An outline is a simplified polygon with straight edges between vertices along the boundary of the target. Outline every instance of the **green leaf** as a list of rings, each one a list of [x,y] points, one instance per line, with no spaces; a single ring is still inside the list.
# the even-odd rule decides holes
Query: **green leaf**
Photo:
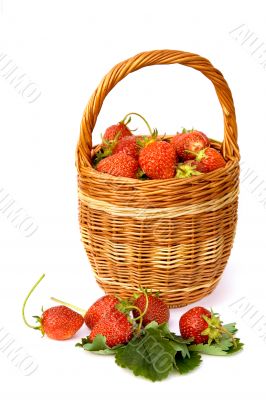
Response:
[[[228,349],[227,354],[230,355],[239,351],[243,349],[244,344],[240,342],[240,339],[236,338],[235,340],[237,345],[235,346],[237,347],[233,347],[233,346]]]
[[[123,368],[129,368],[137,376],[142,376],[152,381],[160,381],[166,378],[173,369],[175,362],[176,351],[174,347],[168,339],[163,338],[161,330],[152,323],[144,329],[142,336],[136,337],[136,336],[124,347],[117,350],[115,357],[116,363]]]
[[[216,344],[216,346],[220,347],[221,349],[226,351],[231,347],[233,346],[233,342],[231,338],[226,335],[222,335],[221,339],[219,339],[219,340]]]
[[[89,337],[81,339],[81,343],[76,343],[76,347],[83,347],[84,350],[90,351],[105,355],[115,354],[115,353],[117,349],[122,347],[124,345],[121,345],[115,346],[111,348],[107,346],[105,336],[99,334],[94,338],[93,342],[90,342]]]
[[[189,339],[185,339],[180,336],[175,334],[176,333],[170,332],[171,333],[171,337],[177,342],[181,344],[181,343],[186,344],[191,344],[193,342],[193,338]]]
[[[188,347],[189,351],[195,351],[204,354],[220,356],[224,356],[227,355],[226,351],[224,350],[216,344],[210,344],[212,345],[206,344],[193,344],[195,345],[191,345]]]
[[[189,372],[193,370],[198,367],[201,363],[202,362],[201,355],[198,353],[193,351],[190,353],[190,357],[186,357],[184,358],[179,354],[181,353],[177,353],[175,359],[175,364],[176,368],[180,374],[184,374]]]
[[[230,332],[231,334],[235,334],[237,331],[236,324],[234,323],[228,323],[230,324],[223,325],[223,329],[224,328]]]
[[[180,351],[181,352],[183,357],[189,357],[190,355],[188,349],[187,344],[191,343],[192,340],[186,340],[172,332],[170,332],[169,327],[167,323],[164,323],[160,325],[158,325],[158,323],[154,321],[151,322],[151,323],[147,325],[145,329],[156,329],[161,332],[163,338],[167,339],[169,340],[169,344],[174,348],[176,352]]]

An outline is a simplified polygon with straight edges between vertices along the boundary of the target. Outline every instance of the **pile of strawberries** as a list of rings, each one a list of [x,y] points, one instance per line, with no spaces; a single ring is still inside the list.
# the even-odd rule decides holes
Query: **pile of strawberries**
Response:
[[[129,368],[136,375],[140,375],[153,381],[165,379],[172,372],[186,373],[198,367],[201,362],[201,354],[206,354],[223,356],[232,354],[242,349],[243,345],[235,335],[237,330],[234,323],[223,325],[218,315],[202,307],[193,307],[182,315],[179,321],[180,336],[170,331],[168,324],[170,313],[166,303],[160,299],[158,293],[142,289],[129,299],[123,299],[113,295],[106,295],[100,298],[86,310],[82,309],[54,298],[51,299],[61,304],[43,311],[41,317],[36,317],[38,322],[37,326],[29,324],[25,317],[25,306],[31,293],[43,278],[44,274],[31,290],[24,303],[22,312],[24,321],[29,328],[38,329],[52,339],[59,340],[71,339],[85,323],[89,330],[89,335],[75,345],[88,351],[100,354],[113,354],[118,365],[124,368]],[[163,361],[163,368],[159,367]]]
[[[94,161],[94,167],[100,172],[116,176],[140,179],[158,179],[187,178],[196,175],[213,171],[226,165],[226,162],[220,152],[211,146],[211,142],[204,133],[194,129],[190,130],[183,129],[182,133],[177,133],[174,137],[159,136],[157,130],[152,130],[146,119],[139,114],[135,113],[130,113],[120,122],[107,128],[103,136],[100,150],[95,154]],[[132,114],[137,115],[143,119],[149,130],[149,136],[134,136],[128,126]]]

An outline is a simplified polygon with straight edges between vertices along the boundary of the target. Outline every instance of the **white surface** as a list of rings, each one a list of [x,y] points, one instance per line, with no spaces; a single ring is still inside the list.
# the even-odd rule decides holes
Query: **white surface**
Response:
[[[32,356],[38,365],[36,372],[26,378],[21,368],[16,368],[6,353],[0,352],[0,392],[6,400],[17,394],[27,394],[27,398],[55,398],[55,392],[67,399],[80,394],[88,396],[103,394],[120,399],[147,396],[157,399],[172,395],[203,398],[215,392],[216,399],[228,394],[265,394],[264,378],[266,349],[265,284],[265,239],[266,205],[262,203],[266,196],[265,131],[266,72],[260,62],[266,58],[261,46],[261,54],[251,55],[252,49],[266,40],[263,1],[214,2],[210,1],[107,1],[14,1],[1,0],[0,5],[0,55],[3,51],[41,89],[41,97],[30,104],[0,75],[1,136],[0,157],[0,187],[15,200],[16,207],[25,209],[40,228],[30,237],[25,237],[23,231],[15,228],[5,214],[1,213],[0,329],[5,328],[14,339],[14,343]],[[21,316],[21,307],[25,294],[37,278],[45,271],[47,276],[29,302],[27,310],[28,317],[39,313],[42,305],[49,307],[53,303],[48,299],[52,295],[64,299],[86,308],[102,294],[95,282],[79,237],[77,213],[76,172],[74,164],[74,155],[82,112],[90,95],[104,74],[116,63],[141,51],[162,48],[179,49],[197,53],[210,59],[216,67],[222,71],[232,90],[236,107],[243,168],[237,235],[230,261],[216,292],[198,303],[210,307],[221,313],[225,322],[237,321],[240,337],[246,344],[244,352],[231,358],[205,357],[201,368],[186,376],[173,376],[160,383],[151,383],[117,367],[112,357],[94,356],[74,347],[77,338],[63,343],[41,338],[39,333],[25,328]],[[212,137],[222,138],[222,114],[213,88],[205,78],[195,71],[179,66],[162,66],[142,70],[126,78],[107,98],[95,130],[98,135],[109,125],[118,121],[126,112],[133,111],[143,113],[154,127],[171,133],[183,126],[199,128]],[[171,328],[178,332],[178,318],[184,310],[172,310],[171,315]],[[241,43],[231,31],[246,23]],[[256,43],[243,43],[249,29]],[[243,297],[241,310],[236,314],[237,305],[229,306]],[[87,334],[84,327],[79,336]],[[136,119],[131,126],[140,125]]]

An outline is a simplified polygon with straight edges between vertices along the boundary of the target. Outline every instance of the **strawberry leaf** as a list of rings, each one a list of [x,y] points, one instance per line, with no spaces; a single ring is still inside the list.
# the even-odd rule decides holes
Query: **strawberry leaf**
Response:
[[[225,335],[222,335],[221,339],[219,339],[219,341],[215,344],[223,350],[228,351],[226,350],[230,350],[228,349],[233,346],[233,343],[231,338]]]
[[[219,356],[223,356],[227,355],[226,351],[224,350],[216,344],[210,344],[212,345],[206,344],[195,344],[189,346],[189,351],[195,351],[204,354]]]
[[[239,351],[242,350],[243,346],[245,345],[239,341],[241,340],[237,338],[235,339],[236,343],[236,347],[232,346],[228,349],[227,354],[230,355]]]
[[[188,350],[188,344],[192,341],[188,340],[185,340],[181,337],[176,335],[170,331],[167,323],[158,325],[158,323],[153,321],[145,327],[140,336],[136,336],[125,346],[117,350],[115,355],[117,364],[122,367],[131,369],[135,375],[140,375],[153,381],[159,381],[166,378],[172,370],[177,369],[177,364],[176,360],[187,358],[184,363],[180,363],[180,369],[183,374],[186,368],[188,371],[195,368],[199,363],[201,358],[199,354],[193,355],[193,359],[189,361],[191,356]]]
[[[187,344],[188,345],[191,341],[192,340],[186,340],[172,332],[170,332],[167,324],[162,324],[167,326],[165,327],[164,328],[164,338],[165,338],[169,339],[172,344],[177,352],[181,352],[183,358],[188,357],[190,357],[190,355]]]
[[[115,346],[111,348],[107,346],[105,336],[99,334],[94,338],[93,342],[90,341],[88,337],[82,339],[81,342],[76,344],[76,347],[81,347],[85,350],[94,352],[105,355],[115,354],[117,348],[120,348],[124,345],[121,345]]]
[[[161,330],[150,325],[147,330],[146,328],[141,336],[135,336],[125,347],[121,348],[116,351],[115,359],[117,364],[122,367],[131,369],[136,376],[142,376],[152,381],[160,381],[166,378],[173,369],[176,352],[175,348],[169,340],[163,338]]]
[[[232,334],[235,334],[237,331],[236,324],[234,323],[231,323],[223,325],[223,329],[224,328]]]
[[[181,353],[177,353],[175,359],[175,367],[181,375],[189,372],[193,370],[199,366],[202,361],[201,356],[199,353],[193,351],[190,353],[190,357],[186,357],[184,358],[179,354]]]

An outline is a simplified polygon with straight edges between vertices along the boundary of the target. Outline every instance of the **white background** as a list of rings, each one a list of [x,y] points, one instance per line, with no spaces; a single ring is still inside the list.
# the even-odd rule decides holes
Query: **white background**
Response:
[[[0,303],[0,329],[5,329],[14,340],[17,347],[21,346],[38,363],[38,369],[31,376],[24,376],[22,369],[15,366],[6,352],[0,351],[0,392],[4,399],[25,395],[30,399],[56,398],[60,394],[68,399],[74,396],[112,396],[119,399],[148,396],[158,399],[172,396],[190,398],[222,397],[235,394],[257,395],[265,393],[266,320],[265,301],[265,240],[266,206],[263,200],[266,196],[265,133],[266,70],[261,62],[266,59],[263,46],[252,55],[258,45],[266,41],[264,1],[138,1],[57,1],[1,0],[0,5],[0,54],[5,53],[41,89],[41,97],[31,104],[6,80],[0,76],[1,137],[0,154],[0,186],[16,203],[16,207],[25,209],[39,227],[35,234],[27,238],[22,229],[15,228],[5,213],[0,213],[1,252]],[[75,163],[75,151],[83,109],[102,76],[115,64],[141,51],[167,48],[194,52],[206,57],[223,73],[233,93],[239,128],[239,143],[243,162],[238,229],[231,257],[222,279],[215,292],[197,304],[210,307],[221,313],[225,322],[237,321],[240,336],[246,345],[242,353],[230,358],[204,357],[202,367],[187,376],[172,375],[166,381],[154,383],[135,377],[131,373],[116,366],[112,357],[94,356],[74,347],[79,337],[88,334],[84,327],[73,340],[65,342],[52,341],[25,327],[21,317],[21,306],[27,291],[44,271],[46,277],[30,300],[27,309],[28,318],[39,313],[42,305],[46,308],[52,305],[49,296],[56,296],[86,308],[104,293],[96,284],[80,240],[77,212],[77,191]],[[144,69],[128,77],[115,88],[107,98],[95,129],[95,143],[106,126],[117,122],[129,111],[141,112],[161,132],[173,133],[182,127],[195,127],[218,139],[222,139],[223,129],[222,114],[212,86],[202,74],[181,66],[162,66]],[[170,327],[178,333],[178,319],[187,308],[171,311]],[[233,31],[243,24],[245,32],[238,37]],[[256,42],[244,40],[247,31]],[[143,126],[134,120],[131,126]]]

